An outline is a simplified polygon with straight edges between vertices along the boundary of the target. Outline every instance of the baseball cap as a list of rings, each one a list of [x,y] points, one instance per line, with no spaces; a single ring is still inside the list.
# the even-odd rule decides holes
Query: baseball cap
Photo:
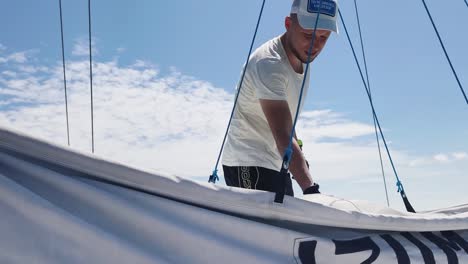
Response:
[[[298,20],[301,27],[305,29],[314,29],[317,20],[317,16],[319,16],[317,25],[317,29],[328,30],[338,33],[337,20],[338,9],[338,5],[336,0],[294,0],[292,6],[291,10],[291,14],[297,14]]]

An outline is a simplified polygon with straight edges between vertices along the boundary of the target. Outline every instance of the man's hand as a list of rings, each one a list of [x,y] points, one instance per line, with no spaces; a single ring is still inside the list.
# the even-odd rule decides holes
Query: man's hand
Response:
[[[311,194],[320,194],[319,187],[319,185],[315,183],[313,184],[315,185],[308,187],[310,188],[305,189],[303,192],[304,195]]]
[[[292,119],[290,110],[287,101],[283,100],[272,100],[260,99],[260,104],[268,122],[276,143],[279,152],[282,157],[289,144],[290,134],[292,130]],[[314,185],[306,162],[296,139],[293,139],[293,153],[289,169],[294,176],[294,178],[299,184],[303,191]]]

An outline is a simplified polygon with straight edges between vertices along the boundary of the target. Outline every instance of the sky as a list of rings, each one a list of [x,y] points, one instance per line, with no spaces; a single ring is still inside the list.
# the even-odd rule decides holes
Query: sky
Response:
[[[220,1],[216,0],[144,1],[101,0],[92,2],[93,71],[95,146],[95,155],[152,172],[173,174],[205,182],[213,169],[233,104],[236,85],[246,58],[262,2],[256,0]],[[468,184],[468,108],[442,51],[421,1],[358,1],[361,22],[374,104],[399,176],[409,198],[416,210],[427,210],[468,203],[466,188]],[[348,199],[366,200],[385,205],[386,200],[370,106],[342,25],[339,34],[332,35],[325,49],[311,67],[311,84],[297,130],[304,143],[304,152],[311,165],[311,174],[324,193]],[[0,13],[0,125],[67,147],[67,138],[58,1],[3,1]],[[87,1],[62,0],[71,149],[91,153],[91,129]],[[468,36],[465,29],[468,24],[468,8],[463,0],[439,1],[427,0],[428,5],[462,84],[468,89]],[[284,32],[284,19],[289,13],[291,0],[267,1],[254,47]],[[353,42],[361,58],[353,1],[341,1],[340,6]],[[384,170],[392,209],[405,210],[396,190],[395,178],[386,155],[383,155]],[[296,195],[300,192],[296,183]]]

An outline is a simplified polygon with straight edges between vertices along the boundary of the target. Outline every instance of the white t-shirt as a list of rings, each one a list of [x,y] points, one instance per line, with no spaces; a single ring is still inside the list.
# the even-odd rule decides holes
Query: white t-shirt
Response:
[[[260,104],[259,99],[284,100],[288,103],[292,118],[294,120],[304,75],[296,73],[290,64],[279,36],[262,45],[251,55],[234,114],[223,154],[222,164],[228,166],[257,166],[279,171],[282,163],[282,156],[279,152],[271,130]],[[301,108],[306,96],[310,80],[306,80]]]

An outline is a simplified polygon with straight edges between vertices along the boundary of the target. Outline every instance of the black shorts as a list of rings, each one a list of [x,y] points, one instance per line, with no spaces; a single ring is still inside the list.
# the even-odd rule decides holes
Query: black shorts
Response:
[[[247,167],[241,166],[237,167],[231,167],[223,165],[224,177],[227,185],[229,186],[250,189],[262,190],[271,192],[275,192],[279,189],[279,185],[281,181],[279,177],[279,172],[269,169],[261,167]],[[294,196],[292,185],[291,177],[289,173],[288,173],[286,181],[285,194],[290,196]]]

